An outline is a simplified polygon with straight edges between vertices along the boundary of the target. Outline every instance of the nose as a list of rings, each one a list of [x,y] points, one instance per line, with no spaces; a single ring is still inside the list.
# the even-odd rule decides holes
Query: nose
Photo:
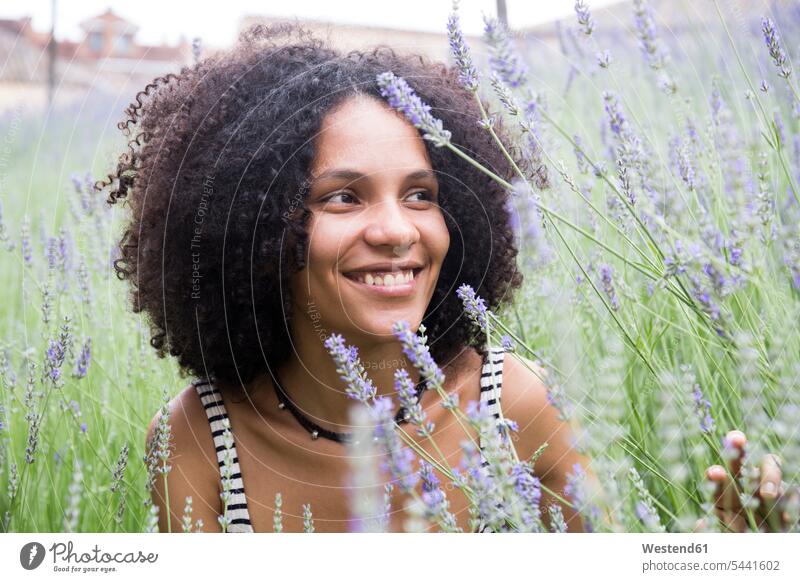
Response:
[[[419,240],[420,234],[416,224],[409,216],[409,212],[414,212],[403,208],[400,201],[396,200],[382,201],[374,206],[366,215],[367,223],[364,234],[366,242],[372,246],[388,245],[393,247],[396,253],[402,253]]]

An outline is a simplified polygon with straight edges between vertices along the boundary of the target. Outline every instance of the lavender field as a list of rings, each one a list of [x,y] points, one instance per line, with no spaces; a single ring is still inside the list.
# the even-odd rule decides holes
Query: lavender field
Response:
[[[769,452],[780,456],[786,492],[773,516],[785,514],[786,528],[798,532],[800,465],[800,89],[795,65],[800,66],[800,5],[792,2],[722,3],[636,2],[595,13],[578,1],[574,18],[557,24],[558,49],[508,32],[495,21],[487,21],[483,46],[462,40],[456,19],[444,24],[465,86],[484,99],[486,132],[500,116],[515,140],[497,147],[523,150],[525,163],[505,185],[514,192],[511,216],[518,234],[526,283],[511,310],[488,314],[462,290],[469,315],[488,325],[490,337],[543,366],[551,403],[575,425],[578,447],[589,456],[603,489],[594,490],[577,470],[567,493],[592,531],[717,531],[705,467],[728,462],[724,434],[738,428],[748,436],[740,499],[749,512],[757,501],[751,493],[756,461]],[[148,323],[130,312],[128,287],[114,277],[112,265],[125,208],[109,206],[92,185],[105,176],[124,143],[115,126],[130,96],[121,95],[50,112],[45,120],[18,107],[0,115],[0,360],[0,522],[3,531],[153,531],[157,521],[147,488],[166,472],[164,451],[145,455],[145,431],[154,413],[188,383],[172,361],[158,359],[149,344]],[[504,475],[512,461],[501,457],[487,473],[465,471],[477,516],[487,495],[507,505],[514,530],[541,531],[537,496]],[[409,115],[428,139],[465,156],[433,119],[422,115],[401,81],[388,75],[381,79],[389,104]],[[426,500],[421,515],[447,529],[446,503]],[[402,447],[402,432],[384,424],[385,447]],[[281,507],[275,515],[280,530],[280,511],[303,515],[303,508]],[[480,415],[462,403],[468,420],[480,424]],[[193,527],[190,513],[173,530]]]

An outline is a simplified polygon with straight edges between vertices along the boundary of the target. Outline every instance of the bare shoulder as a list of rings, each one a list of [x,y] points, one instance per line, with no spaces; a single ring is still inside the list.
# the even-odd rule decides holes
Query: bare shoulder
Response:
[[[537,475],[544,481],[555,482],[563,482],[567,471],[571,471],[574,464],[582,460],[580,456],[574,449],[572,428],[568,422],[559,418],[559,412],[548,400],[546,387],[543,381],[547,377],[547,373],[543,368],[532,361],[517,354],[510,353],[505,356],[503,372],[502,409],[504,416],[518,423],[519,430],[515,444],[520,459],[528,460],[542,444],[547,443],[547,447],[535,466]]]
[[[169,448],[169,470],[164,481],[164,475],[157,476],[153,493],[153,501],[159,508],[159,530],[164,531],[180,531],[179,524],[187,497],[192,497],[193,519],[203,519],[204,531],[220,531],[215,519],[219,512],[219,475],[215,449],[205,411],[194,386],[190,385],[168,402]],[[153,438],[157,436],[161,413],[160,409],[152,419],[148,428],[146,444],[149,450]],[[166,506],[169,498],[170,516],[168,521]]]
[[[181,448],[180,455],[186,455],[203,451],[202,443],[207,442],[206,452],[213,451],[213,442],[206,438],[209,428],[206,415],[201,401],[193,385],[189,385],[168,402],[168,420],[171,431],[171,441],[175,449]],[[148,428],[147,437],[148,443],[154,435],[161,416],[161,409],[159,409],[153,417]],[[195,447],[182,447],[181,445],[194,442]]]

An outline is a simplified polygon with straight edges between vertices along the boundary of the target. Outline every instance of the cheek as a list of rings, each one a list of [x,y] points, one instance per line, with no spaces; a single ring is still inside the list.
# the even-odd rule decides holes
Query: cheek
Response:
[[[342,253],[347,249],[349,244],[348,237],[352,236],[345,221],[316,220],[312,217],[308,225],[307,268],[310,272],[312,277],[326,274],[334,271]]]
[[[444,260],[450,245],[450,235],[445,222],[443,214],[439,214],[437,218],[427,225],[423,235],[427,242],[426,244],[433,259],[440,263]]]

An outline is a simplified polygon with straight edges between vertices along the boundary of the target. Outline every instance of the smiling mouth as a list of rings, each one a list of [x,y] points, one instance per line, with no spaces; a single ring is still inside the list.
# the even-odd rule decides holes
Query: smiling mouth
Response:
[[[355,271],[346,273],[342,273],[344,277],[367,286],[379,288],[401,288],[413,286],[415,279],[424,268],[417,268],[398,271],[381,271],[371,272]]]

